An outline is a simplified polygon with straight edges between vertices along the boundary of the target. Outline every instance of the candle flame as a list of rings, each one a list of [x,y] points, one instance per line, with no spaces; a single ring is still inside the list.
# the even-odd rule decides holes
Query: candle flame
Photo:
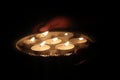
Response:
[[[42,33],[42,37],[43,37],[47,36],[49,31],[46,31]]]
[[[40,46],[44,46],[46,42],[44,40],[41,44],[40,42]]]
[[[57,36],[56,38],[53,38],[52,41],[57,41],[58,40]]]
[[[63,44],[66,46],[70,45],[69,44],[69,41],[68,40],[67,42]]]
[[[69,34],[67,33],[63,34],[66,36]]]
[[[79,40],[83,40],[85,38],[81,37],[80,36]]]
[[[32,37],[30,40],[30,42],[34,42],[35,41],[35,37]]]

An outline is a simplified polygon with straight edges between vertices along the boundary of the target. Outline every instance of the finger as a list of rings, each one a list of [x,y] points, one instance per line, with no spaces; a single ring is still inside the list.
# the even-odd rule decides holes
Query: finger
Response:
[[[46,25],[48,26],[45,26],[41,28],[40,27],[40,32],[48,31],[50,27],[50,25]]]

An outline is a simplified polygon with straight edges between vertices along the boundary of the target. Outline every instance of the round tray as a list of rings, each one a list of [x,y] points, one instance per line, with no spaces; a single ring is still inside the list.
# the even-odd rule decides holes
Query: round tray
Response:
[[[66,56],[70,56],[78,54],[82,54],[82,51],[88,48],[89,48],[89,47],[93,41],[90,36],[86,35],[82,33],[72,32],[67,32],[59,31],[56,31],[52,32],[48,32],[48,35],[44,37],[43,33],[39,33],[33,34],[23,37],[16,42],[16,46],[17,50],[18,50],[23,53],[26,54],[33,56],[44,57],[55,57]],[[68,41],[71,42],[69,43],[74,45],[74,48],[71,50],[63,51],[56,49],[56,45],[59,45],[57,44],[53,45],[48,44],[48,45],[53,48],[48,49],[50,50],[42,51],[34,51],[30,48],[34,45],[39,44],[44,41],[48,39],[54,38],[57,37],[57,38],[62,40],[59,44],[60,44],[64,43]],[[83,43],[75,43],[78,41],[74,41],[78,38],[81,37],[87,40],[87,42]],[[27,40],[31,40],[34,36],[35,42],[30,42]]]

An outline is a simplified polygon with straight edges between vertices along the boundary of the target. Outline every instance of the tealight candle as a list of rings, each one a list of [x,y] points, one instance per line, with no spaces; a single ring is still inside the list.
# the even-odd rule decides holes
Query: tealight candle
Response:
[[[63,36],[71,38],[73,35],[73,33],[67,32],[63,34],[65,35]]]
[[[56,48],[60,50],[69,50],[74,48],[74,45],[69,43],[70,42],[65,42],[67,43],[57,45]]]
[[[57,37],[51,39],[45,40],[46,44],[48,44],[53,45],[58,44],[62,42],[62,40],[57,38]]]
[[[37,44],[32,46],[31,49],[32,50],[37,53],[39,54],[40,52],[40,55],[45,55],[49,54],[50,45],[49,47],[49,45],[45,45],[45,41],[44,40],[41,44]]]
[[[69,38],[73,37],[73,33],[69,32],[61,32],[59,35],[59,36],[64,37],[68,37]]]
[[[33,44],[36,42],[35,37],[30,38],[32,39],[28,39],[24,40],[24,43],[28,45]]]
[[[66,36],[69,34],[67,33],[63,34]]]
[[[76,44],[82,44],[87,42],[87,39],[83,38],[85,37],[82,37],[78,38],[74,38],[70,40],[71,43]]]
[[[55,46],[55,47],[60,55],[65,55],[72,54],[72,52],[75,46],[72,44],[68,42],[70,41],[68,41],[65,43],[59,44]]]
[[[78,50],[82,49],[87,47],[87,44],[85,44],[87,41],[87,39],[83,37],[79,37],[81,38],[74,38],[70,40],[71,43],[75,45],[74,53],[77,53]]]
[[[82,37],[79,37],[81,38],[77,38],[79,39],[77,43],[86,43],[87,41],[88,40]]]
[[[72,36],[73,38],[73,33],[67,32],[62,32],[58,35],[60,39],[64,42],[68,41]]]
[[[44,51],[50,49],[50,46],[49,45],[45,45],[45,41],[44,40],[41,44],[37,44],[32,46],[31,49],[34,51]]]
[[[46,42],[46,44],[50,45],[52,50],[56,49],[55,48],[55,45],[61,43],[62,41],[63,40],[56,38],[58,37],[56,37],[51,39],[45,40]]]
[[[36,35],[36,37],[42,40],[42,41],[47,39],[51,37],[50,36],[49,33],[48,35],[49,31],[46,31],[42,33]]]
[[[48,31],[46,31],[42,33],[35,36],[42,38],[40,37],[46,37],[48,35]]]

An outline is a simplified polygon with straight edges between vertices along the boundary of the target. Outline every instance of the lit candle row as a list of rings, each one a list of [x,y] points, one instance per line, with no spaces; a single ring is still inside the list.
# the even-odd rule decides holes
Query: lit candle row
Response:
[[[49,50],[51,48],[50,45],[52,45],[55,46],[55,49],[60,50],[60,51],[67,51],[67,50],[71,50],[74,49],[75,45],[69,42],[68,40],[67,42],[59,44],[62,41],[59,39],[58,38],[48,39],[49,40],[43,41],[42,43],[34,45],[31,48],[33,51],[46,51],[46,50]],[[87,42],[87,40],[81,37],[81,38],[76,39],[79,41],[75,42],[79,44],[81,44],[81,43],[86,43]],[[56,45],[56,46],[55,45]]]
[[[63,40],[68,39],[72,37],[73,37],[73,33],[69,32],[52,32],[46,31],[42,33],[36,35],[35,37],[43,41],[47,39],[49,39],[53,37],[57,37]],[[64,38],[63,39],[63,37],[64,37]]]
[[[32,46],[31,49],[34,51],[44,51],[50,49],[50,46],[44,43],[46,43],[44,40],[42,43],[38,44]],[[70,42],[66,42],[66,43],[56,45],[56,47],[54,48],[61,50],[68,50],[74,48],[74,45],[69,43]]]
[[[69,32],[64,33],[64,32],[51,32],[51,33],[49,33],[49,31],[45,31],[45,32],[39,34],[36,34],[36,36],[31,38],[31,39],[24,40],[24,43],[29,45],[29,44],[32,44],[36,42],[36,39],[35,38],[36,38],[42,41],[45,41],[45,40],[49,39],[47,42],[49,44],[49,41],[51,44],[55,44],[61,42],[61,40],[64,41],[68,40],[68,38],[71,38],[73,36],[73,34]],[[52,37],[52,35],[57,36],[59,38],[58,40],[54,41],[57,38],[55,38],[51,40],[50,38]],[[49,34],[51,34],[49,35]],[[62,39],[60,40],[60,39]],[[62,35],[61,35],[62,34]]]
[[[54,38],[45,40],[46,42],[46,44],[54,44],[52,45],[57,44],[58,44],[62,42],[62,40],[57,38],[57,37]],[[69,41],[72,42],[74,44],[78,43],[77,44],[79,43],[80,44],[88,42],[86,41],[88,40],[82,37],[78,38],[74,38]],[[35,37],[30,38],[32,39],[28,39],[24,41],[24,43],[30,45],[28,44],[32,44],[36,43],[36,41]]]
[[[60,55],[67,55],[65,54],[72,51],[70,50],[73,50],[75,46],[74,45],[69,43],[69,40],[68,42],[56,45],[55,47],[57,51],[56,53]],[[44,40],[42,43],[38,44],[32,46],[31,49],[32,50],[39,53],[40,51],[40,55],[44,55],[44,56],[48,54],[50,55],[49,52],[50,54],[50,49],[51,47],[49,45],[48,46]],[[56,54],[51,54],[54,55]]]

